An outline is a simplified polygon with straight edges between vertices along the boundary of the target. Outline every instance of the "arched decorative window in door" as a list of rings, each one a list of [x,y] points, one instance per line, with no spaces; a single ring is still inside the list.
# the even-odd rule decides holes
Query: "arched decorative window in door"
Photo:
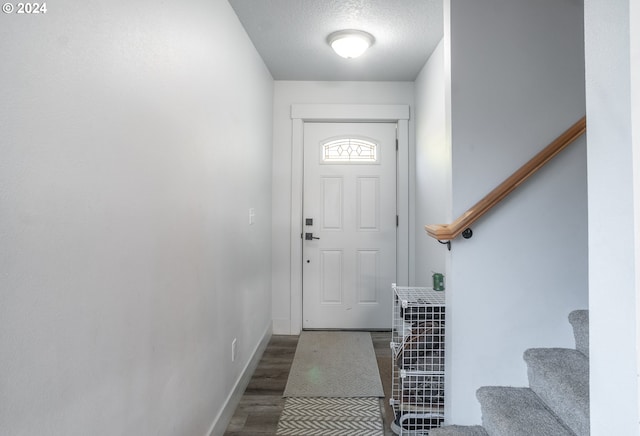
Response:
[[[322,163],[377,163],[379,158],[378,148],[378,144],[364,139],[356,138],[342,138],[338,139],[333,139],[322,144]]]

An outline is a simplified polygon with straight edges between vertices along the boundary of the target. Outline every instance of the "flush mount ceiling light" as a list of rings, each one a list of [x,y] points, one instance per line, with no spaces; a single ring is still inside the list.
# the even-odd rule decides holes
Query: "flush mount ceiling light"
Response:
[[[361,56],[374,42],[374,37],[370,34],[366,32],[357,30],[341,30],[330,34],[327,39],[328,43],[339,56],[350,59]]]

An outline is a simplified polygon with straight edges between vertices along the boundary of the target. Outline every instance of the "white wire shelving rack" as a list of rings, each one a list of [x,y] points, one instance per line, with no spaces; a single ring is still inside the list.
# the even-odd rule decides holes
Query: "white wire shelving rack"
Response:
[[[397,434],[407,436],[426,436],[432,428],[440,427],[444,420],[445,344],[445,292],[426,287],[402,287],[392,284],[393,298],[392,337],[390,345],[392,352],[392,395],[390,403],[396,417],[391,429]]]

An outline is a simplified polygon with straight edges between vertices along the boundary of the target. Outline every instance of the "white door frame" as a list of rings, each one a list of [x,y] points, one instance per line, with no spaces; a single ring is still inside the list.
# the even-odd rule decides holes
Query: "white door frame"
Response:
[[[305,122],[392,122],[397,124],[398,145],[397,178],[397,207],[399,218],[397,233],[397,283],[408,284],[409,278],[409,133],[408,121],[410,113],[409,105],[363,105],[333,104],[293,104],[291,108],[292,128],[291,214],[291,270],[291,334],[299,334],[302,329],[302,273],[303,191],[303,147],[304,143],[303,132]]]

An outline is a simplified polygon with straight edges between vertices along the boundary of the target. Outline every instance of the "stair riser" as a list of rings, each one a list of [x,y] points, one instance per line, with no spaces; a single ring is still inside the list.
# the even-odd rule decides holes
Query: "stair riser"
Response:
[[[524,354],[524,359],[528,366],[528,374],[530,387],[547,406],[578,436],[589,436],[589,413],[588,358],[576,350],[564,349],[529,349]]]
[[[485,430],[480,426],[448,426],[443,428],[433,429],[429,431],[429,436],[488,436]]]
[[[483,426],[489,435],[496,436],[576,436],[567,428],[551,413],[537,396],[529,388],[483,387],[476,392],[481,405]]]

